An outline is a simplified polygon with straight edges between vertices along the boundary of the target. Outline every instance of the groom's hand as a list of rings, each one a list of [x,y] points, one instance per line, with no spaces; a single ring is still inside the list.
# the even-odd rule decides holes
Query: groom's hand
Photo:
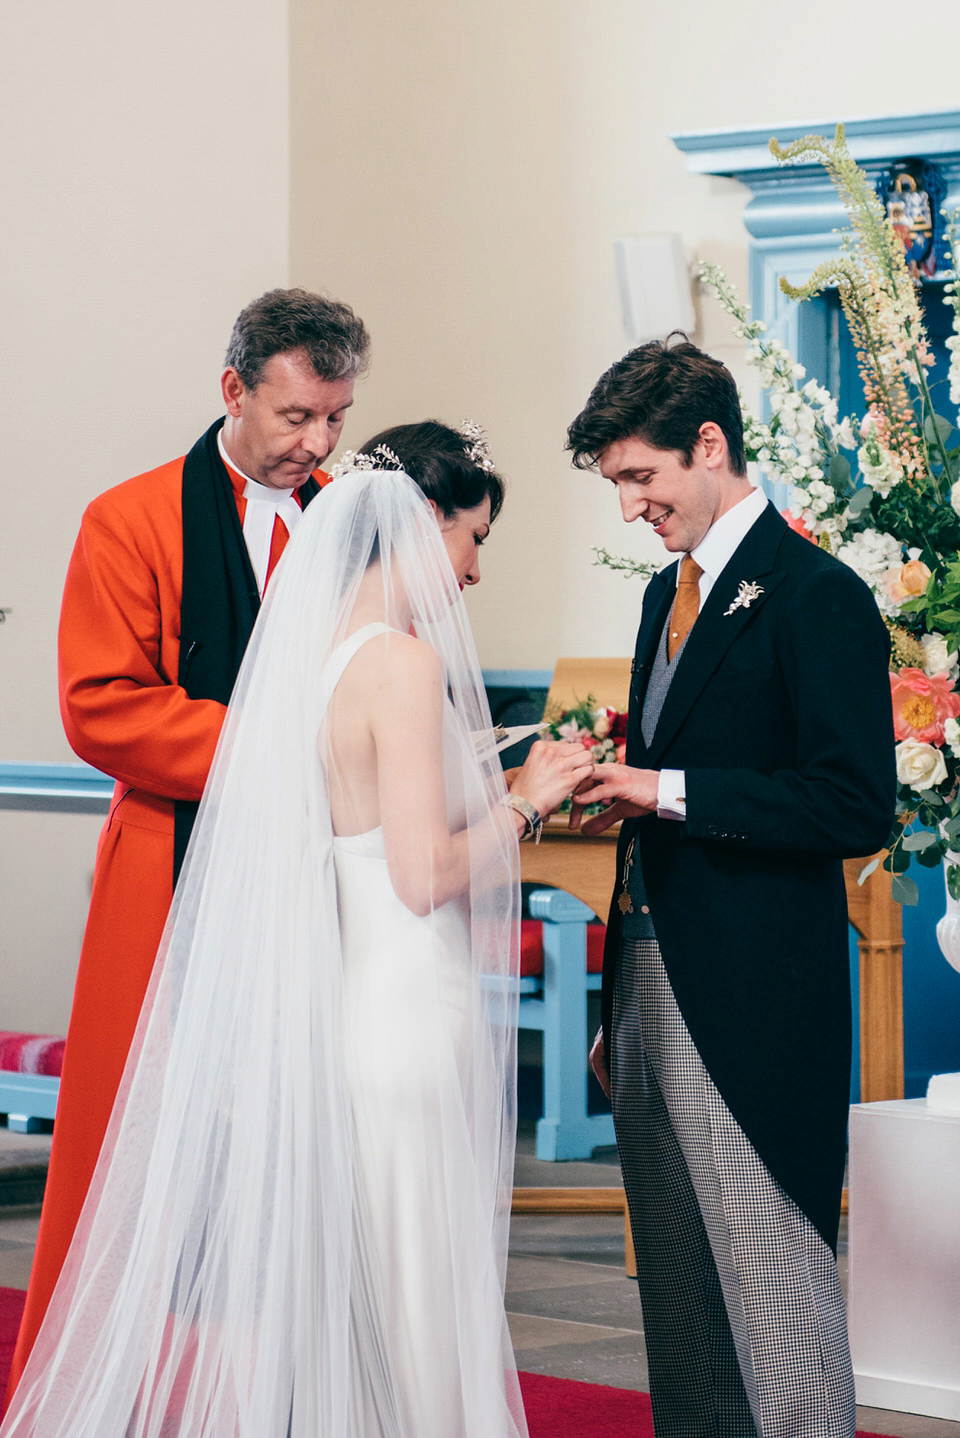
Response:
[[[646,770],[615,763],[598,765],[592,777],[581,784],[572,798],[570,828],[581,829],[588,836],[599,834],[623,818],[639,816],[657,811],[659,771]],[[601,813],[584,820],[582,814],[583,806],[600,803],[610,806]]]

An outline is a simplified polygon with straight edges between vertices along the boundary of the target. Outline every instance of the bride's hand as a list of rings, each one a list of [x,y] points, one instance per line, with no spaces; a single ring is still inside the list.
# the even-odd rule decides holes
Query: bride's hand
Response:
[[[554,811],[579,785],[593,774],[594,762],[591,753],[580,744],[561,741],[538,741],[532,745],[526,761],[509,785],[511,792],[528,800],[544,818]]]

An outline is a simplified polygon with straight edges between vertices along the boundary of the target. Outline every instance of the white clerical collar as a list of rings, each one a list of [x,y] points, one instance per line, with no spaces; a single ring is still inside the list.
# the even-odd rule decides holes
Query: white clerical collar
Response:
[[[751,492],[716,520],[700,543],[690,554],[711,582],[715,582],[749,531],[768,505],[767,497],[761,489],[753,488]]]
[[[290,498],[296,493],[296,487],[287,489],[268,486],[254,480],[242,471],[226,450],[223,440],[222,429],[217,432],[217,439],[218,449],[223,462],[227,465],[242,479],[249,485],[255,487],[252,492],[255,496],[259,490],[265,497]]]
[[[245,483],[243,494],[246,504],[242,527],[248,552],[261,596],[266,584],[276,517],[280,517],[290,537],[302,517],[302,510],[294,497],[295,489],[277,488],[259,483],[243,473],[228,455],[222,440],[222,431],[218,431],[217,442],[221,458]]]

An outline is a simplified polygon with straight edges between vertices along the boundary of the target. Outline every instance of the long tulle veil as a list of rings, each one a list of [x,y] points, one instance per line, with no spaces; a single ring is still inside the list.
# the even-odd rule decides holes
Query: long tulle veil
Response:
[[[416,631],[440,656],[448,698],[442,760],[452,823],[485,832],[460,909],[467,927],[469,1059],[441,1107],[449,1162],[442,1203],[452,1264],[449,1299],[462,1366],[463,1435],[487,1438],[526,1432],[501,1311],[514,1133],[517,860],[477,657],[458,589],[432,512],[415,485],[402,473],[350,472],[323,491],[305,513],[272,583],[240,674],[93,1183],[60,1283],[1,1431],[6,1438],[372,1438],[370,1412],[384,1438],[410,1438],[394,1386],[356,1186],[350,1097],[344,1081],[343,975],[324,732],[336,667],[329,663],[351,628],[359,583],[373,560],[382,574],[385,605],[402,591]]]

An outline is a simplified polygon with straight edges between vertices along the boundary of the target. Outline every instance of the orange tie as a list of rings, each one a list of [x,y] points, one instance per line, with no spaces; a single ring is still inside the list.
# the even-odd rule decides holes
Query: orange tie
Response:
[[[686,554],[681,562],[676,598],[671,611],[667,644],[668,662],[672,660],[687,636],[699,613],[699,580],[703,571],[690,554]]]

